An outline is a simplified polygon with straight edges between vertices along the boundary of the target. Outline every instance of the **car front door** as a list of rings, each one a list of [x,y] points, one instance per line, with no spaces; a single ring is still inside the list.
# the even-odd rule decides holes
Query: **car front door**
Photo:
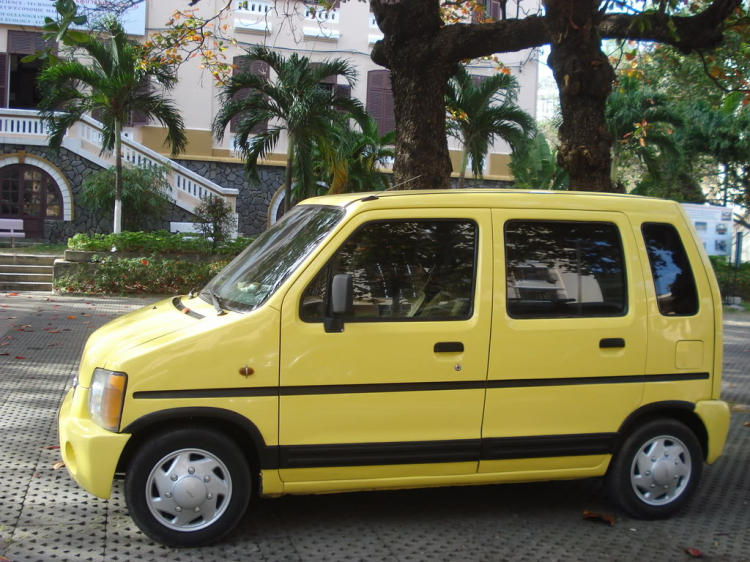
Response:
[[[373,211],[354,216],[317,259],[309,266],[286,295],[282,307],[280,414],[280,476],[285,482],[473,474],[478,467],[482,413],[485,389],[492,305],[492,240],[490,211],[470,209],[422,210]],[[325,319],[330,313],[329,295],[332,277],[343,273],[353,275],[354,305],[352,313],[343,318],[343,331],[327,331]]]

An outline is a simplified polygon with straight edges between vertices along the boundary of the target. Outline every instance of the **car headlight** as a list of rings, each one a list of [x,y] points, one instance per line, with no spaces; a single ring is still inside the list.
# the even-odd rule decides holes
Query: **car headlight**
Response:
[[[95,368],[93,375],[89,396],[89,411],[91,420],[103,428],[112,431],[118,431],[125,394],[127,374],[100,368]]]

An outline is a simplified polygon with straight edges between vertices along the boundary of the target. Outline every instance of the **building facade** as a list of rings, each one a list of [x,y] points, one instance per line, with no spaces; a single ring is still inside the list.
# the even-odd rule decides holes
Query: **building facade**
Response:
[[[100,154],[98,121],[88,118],[72,129],[58,155],[47,151],[46,135],[35,111],[40,96],[34,84],[42,65],[38,60],[27,64],[20,59],[43,46],[39,25],[52,9],[50,0],[0,0],[0,218],[23,218],[30,237],[59,241],[77,232],[110,231],[110,217],[95,217],[76,201],[84,178],[93,171],[113,164],[112,155]],[[202,68],[199,57],[185,62],[179,69],[179,84],[171,95],[182,113],[187,128],[188,144],[185,153],[170,159],[164,143],[165,129],[134,116],[124,133],[126,147],[124,158],[134,164],[151,161],[170,163],[173,210],[158,227],[169,228],[174,223],[188,221],[202,194],[211,193],[224,197],[236,209],[240,234],[257,235],[282,207],[282,188],[286,155],[286,139],[283,135],[275,149],[262,163],[259,183],[250,184],[244,178],[242,161],[235,156],[231,129],[220,144],[211,135],[211,124],[219,109],[218,90],[210,73]],[[373,63],[369,56],[373,46],[382,36],[367,2],[349,1],[335,4],[329,12],[292,1],[253,0],[239,3],[220,24],[227,26],[224,33],[237,39],[225,54],[236,65],[245,47],[262,43],[283,54],[298,53],[316,62],[335,57],[348,59],[359,72],[358,82],[351,89],[341,78],[331,84],[359,99],[378,122],[381,135],[395,127],[389,71]],[[169,2],[145,0],[125,15],[125,27],[137,41],[164,29],[174,10],[190,10],[189,0]],[[501,55],[501,60],[520,83],[519,106],[535,116],[538,64],[531,51]],[[487,159],[483,180],[467,180],[468,185],[507,185],[511,178],[508,168],[510,150],[504,143],[496,143]],[[202,16],[216,14],[227,0],[202,0],[196,6]],[[470,73],[486,76],[496,71],[489,62],[471,64]],[[449,143],[454,169],[458,169],[461,147],[452,139]]]

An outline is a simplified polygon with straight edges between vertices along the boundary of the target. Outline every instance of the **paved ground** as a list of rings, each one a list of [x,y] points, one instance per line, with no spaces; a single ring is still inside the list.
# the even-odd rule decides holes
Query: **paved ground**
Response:
[[[58,404],[71,383],[85,339],[91,331],[117,315],[146,304],[154,299],[76,298],[30,293],[0,295],[0,556],[12,562],[84,560],[97,561],[167,560],[202,561],[352,561],[413,562],[466,561],[645,560],[678,561],[691,559],[684,548],[698,548],[711,561],[750,561],[750,426],[750,411],[734,412],[727,449],[717,464],[706,469],[698,495],[684,512],[669,521],[646,522],[629,519],[610,505],[598,480],[583,481],[332,495],[257,500],[238,530],[220,545],[198,549],[171,550],[152,543],[137,530],[125,510],[121,482],[116,483],[112,501],[97,500],[76,487],[64,469],[53,469],[59,458],[55,419]],[[726,319],[726,364],[724,398],[736,404],[750,404],[750,315],[736,315]],[[617,516],[615,527],[582,519],[584,508]]]

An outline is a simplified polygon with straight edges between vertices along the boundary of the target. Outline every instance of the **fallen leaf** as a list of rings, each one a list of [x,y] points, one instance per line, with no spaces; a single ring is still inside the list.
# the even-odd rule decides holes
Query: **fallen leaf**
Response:
[[[59,449],[60,447],[60,445],[51,445],[53,446],[48,446],[44,448],[48,450]]]
[[[34,478],[41,478],[41,476],[38,472],[34,472],[33,475]]]
[[[52,466],[54,470],[58,470],[63,467],[65,467],[65,463],[61,461],[54,463]]]
[[[683,550],[692,557],[697,558],[701,558],[704,556],[703,555],[702,551],[692,547],[687,547]]]
[[[730,406],[730,410],[732,413],[743,412],[750,412],[750,405],[742,404],[734,404]]]
[[[76,316],[67,316],[68,319],[76,319]]]
[[[91,324],[91,322],[83,322],[83,324]]]
[[[60,333],[59,330],[48,330],[48,333]]]
[[[13,292],[15,293],[10,293],[7,295],[5,296],[18,296],[18,293]]]
[[[26,358],[22,356],[21,356],[16,356],[15,359],[20,360],[22,360]]]
[[[8,558],[1,556],[0,557],[0,562],[11,562]]]
[[[750,422],[745,422],[743,425],[743,427],[750,427]]]
[[[11,354],[7,352],[4,353],[0,353],[0,356],[8,356]]]
[[[615,518],[613,516],[606,514],[601,514],[597,512],[587,510],[583,510],[583,515],[584,519],[589,519],[602,521],[607,523],[611,526],[614,526],[616,522]]]

